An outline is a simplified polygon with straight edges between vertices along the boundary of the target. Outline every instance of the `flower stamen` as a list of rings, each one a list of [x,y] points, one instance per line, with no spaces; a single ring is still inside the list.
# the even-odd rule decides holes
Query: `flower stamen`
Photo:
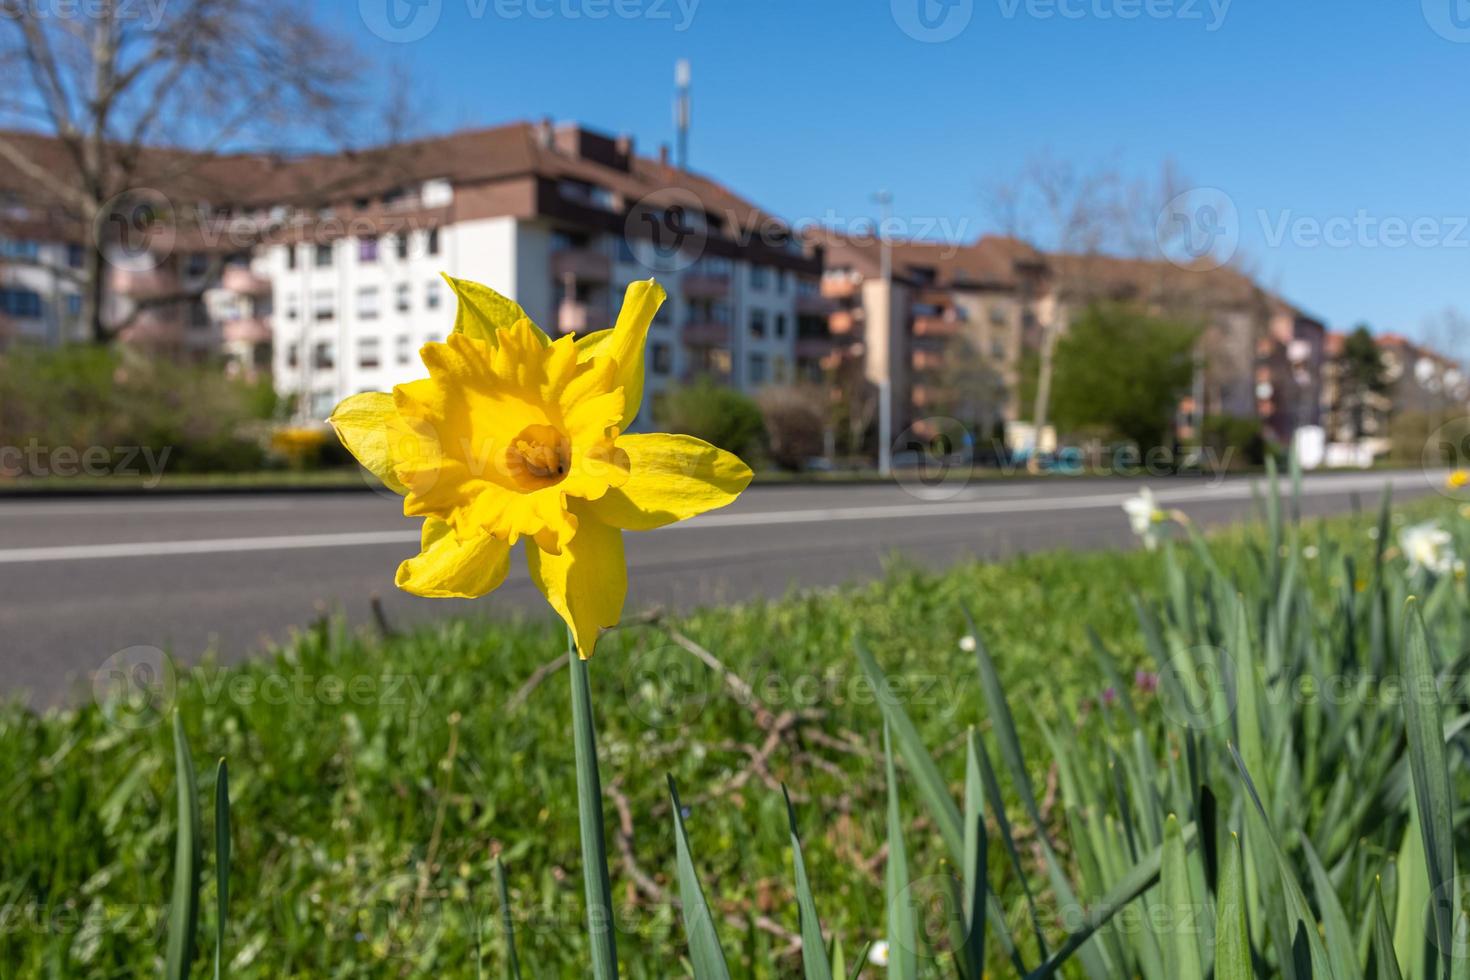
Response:
[[[535,424],[526,427],[512,442],[506,453],[506,467],[524,490],[532,491],[555,485],[563,480],[570,470],[571,445],[566,436],[551,425]]]

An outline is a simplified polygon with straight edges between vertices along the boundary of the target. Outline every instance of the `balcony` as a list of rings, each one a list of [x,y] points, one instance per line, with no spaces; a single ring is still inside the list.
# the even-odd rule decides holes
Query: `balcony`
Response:
[[[831,300],[841,300],[850,299],[860,291],[860,282],[851,278],[841,278],[832,276],[822,278],[820,289],[821,296]]]
[[[133,318],[132,322],[120,332],[120,339],[125,343],[146,346],[168,346],[178,343],[182,335],[182,329],[177,318],[160,309],[143,311]]]
[[[731,290],[730,275],[719,273],[688,272],[683,276],[682,285],[684,297],[693,300],[718,300],[728,298]]]
[[[836,305],[834,300],[815,293],[805,293],[796,295],[795,310],[798,315],[821,316],[826,316],[835,311]]]
[[[928,371],[937,370],[943,367],[946,360],[943,352],[929,349],[916,349],[912,351],[911,362],[914,369],[920,371]]]
[[[248,266],[233,264],[223,269],[221,285],[224,289],[237,294],[251,296],[262,296],[271,294],[271,284],[270,280],[253,272]]]
[[[731,330],[730,325],[713,321],[698,320],[686,323],[682,332],[682,339],[686,346],[695,347],[728,347],[731,342]]]
[[[839,310],[832,313],[828,319],[828,326],[831,333],[841,335],[852,335],[860,332],[859,327],[863,320],[862,310]]]
[[[585,332],[588,327],[588,305],[571,300],[563,300],[558,308],[557,319],[557,325],[560,332],[564,334]]]
[[[915,317],[913,323],[913,335],[919,337],[938,337],[942,338],[953,337],[959,332],[960,322],[956,319],[944,316],[927,315]]]
[[[551,258],[551,269],[553,277],[560,282],[569,279],[578,282],[608,282],[611,278],[611,260],[605,252],[592,248],[566,248],[553,252]]]
[[[269,323],[263,319],[250,317],[229,320],[223,325],[222,332],[224,342],[228,344],[254,345],[271,343],[272,333]]]
[[[173,272],[161,267],[133,270],[115,267],[112,276],[113,287],[119,295],[133,297],[156,296],[176,292],[180,287],[178,278]]]

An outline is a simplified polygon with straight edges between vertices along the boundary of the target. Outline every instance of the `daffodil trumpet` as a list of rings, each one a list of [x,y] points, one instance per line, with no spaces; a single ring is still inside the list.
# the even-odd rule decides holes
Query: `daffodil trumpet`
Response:
[[[340,403],[329,420],[344,444],[367,470],[403,497],[404,515],[423,519],[420,553],[402,562],[395,577],[398,588],[425,597],[477,598],[495,590],[507,576],[511,548],[525,538],[529,576],[570,629],[580,658],[591,657],[601,630],[618,624],[628,588],[622,533],[651,530],[726,505],[735,499],[751,481],[751,470],[733,455],[692,436],[628,432],[643,402],[645,345],[648,329],[666,293],[653,279],[630,284],[614,326],[583,336],[550,338],[511,300],[482,285],[445,276],[459,300],[454,329],[445,342],[425,344],[420,353],[429,376],[382,392],[359,393]]]

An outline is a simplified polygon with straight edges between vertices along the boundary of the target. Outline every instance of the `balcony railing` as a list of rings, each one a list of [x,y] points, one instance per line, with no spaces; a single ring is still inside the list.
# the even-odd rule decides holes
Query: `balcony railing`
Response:
[[[796,295],[795,308],[797,315],[826,316],[833,312],[836,308],[835,301],[815,293],[804,293]]]
[[[558,308],[557,324],[561,333],[580,333],[587,330],[589,317],[587,304],[569,300],[563,300]]]
[[[912,352],[911,362],[914,369],[922,371],[936,370],[942,367],[946,361],[943,352],[925,349],[917,349]]]
[[[551,259],[551,268],[553,276],[558,280],[572,279],[581,282],[608,282],[611,277],[611,259],[606,253],[592,248],[566,248],[553,252]]]
[[[225,289],[238,294],[253,296],[270,295],[272,286],[270,280],[253,272],[249,267],[241,265],[229,265],[223,270],[221,284]]]
[[[270,343],[272,336],[272,331],[268,322],[262,318],[246,317],[225,322],[222,329],[223,340],[227,343],[256,345]]]
[[[112,283],[118,294],[131,297],[156,296],[177,291],[180,286],[179,279],[172,271],[162,267],[148,269],[130,270],[118,268],[114,271]]]
[[[682,332],[682,339],[687,346],[696,347],[728,347],[731,341],[731,330],[730,325],[713,321],[696,320],[686,323]]]
[[[839,300],[852,298],[859,290],[860,283],[850,278],[824,277],[821,282],[820,289],[821,296],[828,299]]]
[[[957,319],[941,316],[926,315],[915,317],[913,323],[913,332],[915,336],[924,337],[952,337],[959,331],[960,323]]]
[[[728,274],[692,271],[685,274],[682,281],[683,293],[686,298],[712,300],[728,298],[732,284]]]

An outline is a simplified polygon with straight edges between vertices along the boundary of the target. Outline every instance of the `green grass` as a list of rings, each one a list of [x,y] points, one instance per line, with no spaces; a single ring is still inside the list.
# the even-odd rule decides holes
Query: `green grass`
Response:
[[[678,781],[689,842],[733,975],[796,976],[791,940],[800,930],[791,883],[791,827],[779,784],[790,786],[805,864],[822,922],[852,957],[888,929],[882,848],[888,834],[882,714],[851,643],[860,635],[890,678],[952,791],[964,785],[967,727],[990,731],[971,653],[959,649],[970,607],[994,657],[1030,765],[1046,756],[1042,726],[1068,725],[1109,686],[1089,648],[1088,627],[1104,638],[1128,678],[1146,659],[1129,593],[1162,600],[1160,556],[1136,552],[1042,555],[930,574],[899,566],[872,586],[701,612],[669,622],[628,625],[602,641],[590,671],[607,815],[620,957],[626,977],[661,977],[688,972],[678,910],[674,831],[666,773]],[[229,670],[206,667],[180,676],[174,697],[197,760],[201,798],[212,799],[216,757],[229,758],[231,814],[229,956],[234,977],[474,976],[477,946],[489,977],[502,975],[505,959],[495,863],[505,863],[520,965],[526,976],[582,976],[588,962],[567,678],[560,670],[518,696],[529,679],[565,647],[561,627],[537,622],[460,622],[396,637],[346,635],[333,623],[305,632],[272,659]],[[0,962],[20,976],[103,977],[155,974],[162,968],[177,811],[173,741],[164,711],[113,721],[87,700],[76,710],[40,717],[16,707],[0,711],[0,798],[7,811],[0,865]],[[922,881],[938,874],[945,848],[903,769],[909,873]],[[1255,574],[1249,534],[1234,530],[1214,539],[1215,559],[1247,580]],[[1310,526],[1368,561],[1370,516]],[[1340,569],[1309,567],[1305,572],[1323,603],[1340,585]],[[208,874],[199,916],[203,937],[215,934],[213,876]],[[681,645],[680,638],[707,650],[740,680],[732,684]],[[1053,773],[1034,767],[1029,775],[1042,799],[1055,797]],[[1023,808],[1008,808],[1018,838],[1036,833]],[[202,840],[213,840],[213,807],[202,808]],[[1134,694],[1141,713],[1158,716],[1152,695]],[[624,807],[634,830],[628,841],[619,828]],[[1411,511],[1451,512],[1438,502]]]

